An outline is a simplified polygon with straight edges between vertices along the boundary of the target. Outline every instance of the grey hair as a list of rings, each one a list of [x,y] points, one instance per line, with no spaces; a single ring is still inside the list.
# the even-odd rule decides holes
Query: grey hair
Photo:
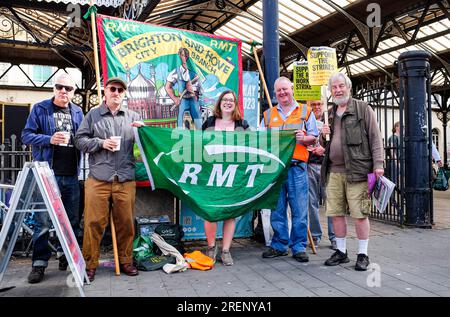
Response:
[[[76,88],[75,82],[72,77],[68,74],[66,73],[64,73],[60,75],[54,80],[54,83],[56,83],[62,79],[67,79],[72,85],[72,87]]]
[[[289,83],[293,88],[293,86],[292,82],[286,77],[282,76],[278,78],[277,78],[274,83],[274,90],[275,88],[275,87],[278,83],[283,81]]]
[[[331,75],[328,82],[328,88],[331,93],[331,89],[332,83],[338,79],[343,79],[346,85],[350,90],[351,92],[352,84],[352,83],[350,79],[347,75],[343,73],[338,72]]]

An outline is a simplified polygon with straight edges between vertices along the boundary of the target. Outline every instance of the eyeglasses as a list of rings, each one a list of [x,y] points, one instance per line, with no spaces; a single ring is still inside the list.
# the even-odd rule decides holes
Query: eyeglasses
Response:
[[[60,84],[55,84],[55,88],[58,90],[62,90],[63,88],[68,92],[70,92],[74,90],[74,87],[62,85]]]
[[[220,101],[226,103],[227,102],[234,103],[235,102],[234,99],[233,99],[224,98]]]
[[[111,86],[107,88],[113,93],[116,92],[117,89],[118,93],[122,93],[126,90],[125,89],[120,87],[119,88],[117,87]]]

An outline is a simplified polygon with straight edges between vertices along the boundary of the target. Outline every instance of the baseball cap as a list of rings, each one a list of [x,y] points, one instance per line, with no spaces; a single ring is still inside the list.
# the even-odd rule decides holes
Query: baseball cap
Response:
[[[108,79],[105,85],[105,87],[112,83],[117,83],[121,85],[126,91],[127,87],[127,83],[126,85],[125,81],[118,77],[112,77]]]

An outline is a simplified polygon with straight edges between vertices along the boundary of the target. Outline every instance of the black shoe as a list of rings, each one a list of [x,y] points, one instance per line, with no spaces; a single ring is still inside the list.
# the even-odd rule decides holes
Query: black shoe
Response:
[[[368,255],[363,254],[358,254],[357,257],[356,265],[355,266],[355,270],[360,271],[366,271],[369,264],[370,264]]]
[[[327,266],[334,266],[338,265],[342,263],[347,263],[350,261],[347,255],[347,251],[346,253],[341,252],[340,250],[336,250],[330,258],[326,260],[324,264]]]
[[[299,262],[309,262],[309,258],[307,254],[305,253],[307,252],[299,252],[295,254],[294,253],[293,258]]]
[[[68,262],[65,255],[63,253],[63,255],[59,257],[59,262],[58,269],[61,271],[66,271],[68,266]]]
[[[42,281],[44,277],[44,274],[46,267],[42,266],[33,266],[31,271],[28,277],[28,282],[32,284],[38,283]]]
[[[280,256],[284,256],[288,255],[288,252],[286,251],[279,251],[275,249],[271,248],[268,249],[268,250],[262,253],[262,257],[265,258],[274,258]]]

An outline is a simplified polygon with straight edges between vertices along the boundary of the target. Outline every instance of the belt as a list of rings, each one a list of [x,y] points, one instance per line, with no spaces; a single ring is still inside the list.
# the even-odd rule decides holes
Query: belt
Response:
[[[113,178],[113,181],[118,182],[119,180],[118,174],[117,176],[116,174]]]
[[[305,162],[302,161],[292,161],[290,167],[293,167],[298,166],[303,163]]]

